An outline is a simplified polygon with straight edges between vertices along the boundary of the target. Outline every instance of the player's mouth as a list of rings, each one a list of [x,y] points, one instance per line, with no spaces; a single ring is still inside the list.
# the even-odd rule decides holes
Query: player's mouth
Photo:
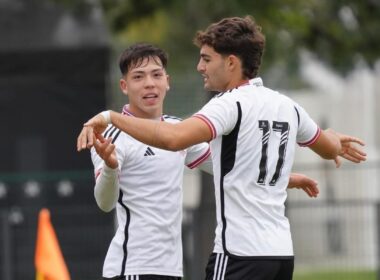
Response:
[[[148,94],[144,96],[143,95],[143,99],[154,99],[158,98],[158,95],[156,94]]]

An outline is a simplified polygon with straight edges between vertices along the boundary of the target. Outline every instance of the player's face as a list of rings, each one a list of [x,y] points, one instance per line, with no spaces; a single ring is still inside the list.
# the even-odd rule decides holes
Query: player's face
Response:
[[[225,57],[218,53],[211,47],[207,45],[202,45],[200,52],[200,58],[199,62],[197,66],[197,70],[202,74],[204,81],[204,88],[209,91],[223,91],[227,90],[230,82],[230,77],[227,66],[227,60]]]
[[[131,113],[138,117],[149,118],[156,118],[162,116],[163,103],[166,93],[169,88],[169,78],[158,57],[151,57],[143,60],[141,64],[135,67],[132,67],[124,77],[120,81],[120,86],[123,93],[127,95],[129,99],[129,109]]]

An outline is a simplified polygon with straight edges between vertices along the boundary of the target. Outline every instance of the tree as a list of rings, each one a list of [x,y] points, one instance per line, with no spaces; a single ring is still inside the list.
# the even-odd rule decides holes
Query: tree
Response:
[[[186,1],[164,0],[99,0],[99,4],[103,7],[110,29],[118,41],[125,43],[136,41],[153,41],[182,59],[171,60],[176,64],[176,68],[182,67],[189,57],[194,60],[194,54],[197,50],[191,43],[196,30],[205,28],[208,24],[227,16],[243,16],[250,13],[262,27],[267,39],[265,58],[264,71],[268,70],[274,65],[283,65],[285,71],[293,71],[297,67],[299,49],[307,49],[313,53],[326,64],[343,73],[348,72],[359,60],[372,66],[380,56],[380,37],[377,33],[380,28],[380,0],[338,0],[334,1],[320,0],[270,0],[262,1],[240,0],[190,0]],[[91,2],[84,0],[49,0],[64,3],[71,8],[82,9]]]

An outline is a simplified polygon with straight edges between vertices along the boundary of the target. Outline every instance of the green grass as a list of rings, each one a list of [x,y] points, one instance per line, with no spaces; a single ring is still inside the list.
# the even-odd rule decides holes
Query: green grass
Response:
[[[323,272],[317,271],[319,272],[295,272],[294,275],[293,280],[376,280],[377,278],[377,273],[374,271],[346,271],[342,272],[336,271],[329,271]]]

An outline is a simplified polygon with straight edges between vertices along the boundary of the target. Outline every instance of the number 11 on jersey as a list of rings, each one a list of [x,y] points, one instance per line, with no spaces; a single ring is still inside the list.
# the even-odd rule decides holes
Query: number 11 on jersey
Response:
[[[260,172],[258,178],[257,183],[261,185],[265,185],[265,182],[268,170],[267,171],[268,151],[268,145],[271,133],[272,130],[281,134],[280,143],[278,151],[278,158],[275,171],[272,178],[269,183],[270,186],[274,186],[278,180],[281,174],[281,170],[283,166],[286,152],[286,148],[288,140],[289,130],[289,124],[286,122],[281,122],[273,121],[272,129],[268,120],[259,120],[259,129],[263,131],[262,142],[262,149],[260,162],[259,167]]]

